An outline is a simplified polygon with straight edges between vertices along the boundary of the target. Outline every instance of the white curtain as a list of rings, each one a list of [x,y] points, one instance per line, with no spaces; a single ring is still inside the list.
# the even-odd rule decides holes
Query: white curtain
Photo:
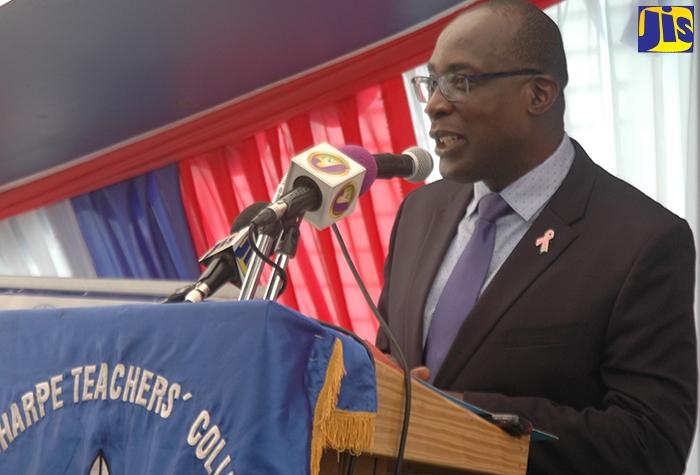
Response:
[[[560,25],[567,53],[570,81],[566,90],[567,106],[566,119],[567,131],[584,145],[590,155],[602,166],[654,198],[679,215],[688,218],[697,211],[697,202],[688,202],[689,192],[697,186],[697,174],[690,181],[689,167],[696,167],[698,159],[698,67],[697,54],[637,53],[637,20],[639,3],[628,0],[570,0],[546,11]]]
[[[567,56],[570,81],[565,91],[567,105],[565,120],[567,133],[581,143],[593,160],[610,172],[630,183],[689,222],[696,238],[696,248],[700,248],[700,194],[698,190],[700,179],[700,141],[698,111],[700,90],[697,33],[694,53],[638,53],[637,48],[637,18],[639,5],[655,5],[655,0],[645,0],[641,3],[629,0],[567,0],[545,11],[561,28]],[[427,136],[428,124],[422,106],[409,94],[412,105],[412,114],[420,146],[432,151],[433,146]],[[686,474],[700,475],[700,461],[697,436],[688,462]],[[422,67],[405,73],[406,86],[410,93],[408,80],[415,75],[427,75],[427,69]],[[696,287],[696,321],[698,317],[697,305],[700,295]],[[673,2],[677,6],[694,2]],[[440,176],[435,171],[431,178],[436,179]]]
[[[0,275],[17,276],[96,278],[96,273],[92,259],[84,241],[70,202],[66,200],[43,208],[0,221]]]
[[[570,82],[566,90],[567,108],[565,121],[567,132],[581,143],[593,159],[609,171],[635,186],[689,222],[695,235],[697,249],[700,242],[699,180],[700,144],[698,113],[700,83],[698,53],[638,53],[637,48],[637,21],[639,5],[655,5],[654,1],[637,2],[628,0],[568,0],[546,11],[561,28],[567,54]],[[700,475],[697,434],[686,470],[687,474]],[[696,322],[698,317],[697,304],[700,293],[696,284]],[[679,5],[693,2],[674,2]]]

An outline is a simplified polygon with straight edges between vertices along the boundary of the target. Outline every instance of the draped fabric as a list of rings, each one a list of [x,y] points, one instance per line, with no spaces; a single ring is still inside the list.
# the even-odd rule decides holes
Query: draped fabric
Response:
[[[0,275],[93,278],[97,276],[91,255],[84,240],[72,207],[69,201],[62,201],[37,210],[0,221]]]
[[[596,162],[612,173],[633,185],[688,221],[696,240],[696,248],[700,248],[700,169],[700,138],[698,134],[700,127],[700,58],[697,53],[682,54],[639,53],[637,49],[638,2],[627,0],[612,2],[601,0],[579,0],[575,2],[564,2],[546,11],[560,27],[567,54],[570,82],[565,91],[567,103],[565,120],[568,134],[578,140]],[[697,432],[685,473],[700,474],[700,439]],[[696,325],[700,298],[700,286],[696,283]]]
[[[201,255],[217,241],[229,233],[231,224],[242,209],[256,201],[270,201],[293,156],[321,142],[327,142],[336,147],[348,144],[361,145],[372,153],[387,152],[400,153],[415,143],[406,94],[401,77],[397,77],[330,105],[309,112],[261,132],[250,138],[179,163],[184,202],[197,253]],[[337,246],[330,229],[319,232],[306,223],[302,223],[301,240],[296,257],[288,267],[290,283],[279,301],[305,314],[337,324],[369,339],[375,336],[377,325]],[[351,255],[372,297],[376,300],[381,289],[383,263],[396,210],[406,193],[417,186],[402,180],[376,181],[369,192],[362,196],[354,213],[337,224]]]
[[[397,76],[344,99],[301,115],[242,140],[143,175],[1,222],[0,270],[3,274],[78,277],[112,277],[195,281],[203,269],[197,263],[197,258],[230,232],[230,226],[241,211],[254,202],[270,201],[293,156],[320,142],[327,142],[336,147],[348,144],[360,145],[373,153],[387,152],[400,153],[416,143],[411,121],[406,91],[401,77]],[[301,228],[301,240],[296,256],[288,265],[289,285],[279,301],[305,314],[342,326],[369,340],[374,340],[377,324],[339,249],[330,229],[319,232],[304,222]],[[382,285],[383,263],[395,214],[404,196],[417,186],[400,179],[376,181],[370,191],[362,196],[354,213],[337,224],[353,260],[372,298],[377,299]],[[26,236],[35,236],[36,242],[29,243]]]
[[[200,275],[182,208],[177,167],[173,165],[81,196],[71,200],[81,230],[94,261],[99,277],[155,278],[190,280]]]
[[[60,168],[53,173],[0,193],[0,219],[59,200],[77,196],[182,160],[208,153],[212,150],[239,142],[301,114],[353,96],[357,92],[392,79],[404,71],[428,60],[438,34],[451,19],[477,0],[468,0],[463,4],[448,10],[422,24],[350,54],[260,89],[161,129],[83,158],[74,166]],[[549,4],[557,0],[533,0]],[[36,193],[37,186],[43,190],[41,194]],[[250,47],[242,43],[241,48]]]
[[[377,404],[376,377],[373,361],[363,344],[273,302],[257,301],[168,305],[133,305],[72,309],[40,309],[3,312],[0,316],[0,473],[34,475],[108,473],[94,466],[100,455],[112,474],[274,474],[318,475],[323,448],[360,452],[373,446]]]
[[[367,88],[390,80],[403,72],[426,62],[430,56],[439,33],[454,17],[474,4],[477,0],[467,0],[461,4],[442,13],[415,27],[350,54],[247,94],[178,122],[76,160],[72,166],[61,167],[0,193],[0,218],[6,218],[50,203],[77,196],[210,151],[245,139],[300,114],[348,97]],[[529,0],[541,9],[554,4],[559,0]],[[250,47],[242,43],[241,48]]]

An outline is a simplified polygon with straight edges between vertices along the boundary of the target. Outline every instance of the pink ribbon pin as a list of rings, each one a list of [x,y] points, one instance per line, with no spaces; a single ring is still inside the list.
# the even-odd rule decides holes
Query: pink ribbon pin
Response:
[[[554,230],[550,229],[545,232],[543,236],[537,239],[535,243],[536,246],[540,246],[540,254],[547,253],[549,245],[550,240],[554,238],[555,234]]]

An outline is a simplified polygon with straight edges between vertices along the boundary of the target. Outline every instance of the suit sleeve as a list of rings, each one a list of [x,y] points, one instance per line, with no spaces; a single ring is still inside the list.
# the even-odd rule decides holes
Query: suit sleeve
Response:
[[[606,390],[601,407],[590,407],[580,411],[544,398],[477,392],[464,392],[464,400],[493,412],[515,413],[531,421],[536,428],[559,435],[560,441],[532,441],[528,473],[545,474],[597,474],[608,473],[663,474],[682,474],[693,435],[696,417],[697,387],[696,341],[693,309],[695,254],[692,233],[685,222],[679,220],[656,233],[638,255],[621,288],[609,320],[599,374],[589,377],[600,377]]]
[[[388,254],[385,260],[384,269],[384,284],[378,301],[377,308],[382,317],[389,325],[388,307],[388,303],[391,281],[391,270],[396,237],[400,219],[404,207],[405,199],[400,206],[395,219],[390,239]],[[390,353],[390,346],[389,339],[384,330],[380,327],[376,339],[376,347],[384,353]]]

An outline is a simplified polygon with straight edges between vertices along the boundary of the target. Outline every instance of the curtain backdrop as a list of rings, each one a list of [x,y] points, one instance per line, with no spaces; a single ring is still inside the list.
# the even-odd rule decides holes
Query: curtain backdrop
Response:
[[[84,240],[72,207],[67,200],[44,207],[38,210],[0,221],[0,275],[21,276],[96,278],[97,274],[89,251]]]
[[[342,99],[309,111],[246,138],[140,176],[31,212],[0,221],[0,273],[6,275],[171,279],[194,281],[204,269],[197,264],[197,258],[230,233],[231,224],[242,210],[254,202],[270,201],[293,156],[321,142],[327,142],[336,147],[348,144],[361,145],[372,153],[389,152],[397,154],[416,144],[406,91],[400,75]],[[287,268],[290,277],[289,286],[279,301],[309,316],[337,324],[373,341],[378,326],[355,281],[330,229],[319,232],[303,221],[298,252]],[[399,179],[376,181],[370,191],[361,197],[354,213],[337,223],[351,256],[372,298],[376,301],[383,283],[383,264],[396,211],[405,195],[418,186]]]
[[[200,256],[217,241],[229,234],[231,224],[244,207],[258,201],[270,201],[293,156],[321,142],[327,142],[335,147],[350,144],[359,145],[374,153],[386,152],[399,153],[416,143],[411,124],[407,98],[401,77],[397,76],[379,85],[368,88],[347,98],[298,116],[259,133],[252,137],[180,162],[179,166],[185,207],[196,250]],[[377,325],[339,250],[330,229],[319,232],[303,221],[298,253],[287,269],[290,277],[289,286],[279,301],[308,315],[340,325],[367,339],[373,340]],[[369,292],[376,302],[383,282],[382,270],[394,217],[403,196],[417,186],[402,180],[377,180],[370,191],[361,197],[354,213],[337,223],[345,242]]]
[[[594,160],[613,173],[632,184],[677,214],[687,219],[695,235],[696,249],[700,249],[700,197],[698,193],[700,178],[700,123],[698,119],[700,84],[696,34],[695,53],[659,54],[637,53],[637,29],[638,5],[654,5],[658,2],[637,2],[630,0],[576,0],[562,3],[546,11],[561,27],[567,53],[570,81],[566,91],[567,104],[566,125],[569,134],[579,140]],[[700,458],[697,433],[689,459],[686,474],[700,474]],[[696,320],[698,316],[697,303],[700,299],[696,278]],[[673,5],[690,5],[694,2],[674,2]],[[660,5],[671,4],[660,0]]]
[[[81,196],[71,200],[81,231],[94,262],[99,277],[136,278],[154,278],[180,280],[191,280],[197,278],[199,270],[183,208],[177,166],[173,165]]]
[[[460,13],[481,0],[468,0],[410,29],[350,54],[232,100],[177,122],[77,159],[73,162],[26,180],[0,192],[0,220],[65,199],[78,196],[215,149],[244,140],[281,122],[351,96],[357,92],[389,80],[428,60],[437,37],[447,23]],[[542,9],[554,4],[559,0],[529,0]],[[254,44],[241,46],[255,48]]]

